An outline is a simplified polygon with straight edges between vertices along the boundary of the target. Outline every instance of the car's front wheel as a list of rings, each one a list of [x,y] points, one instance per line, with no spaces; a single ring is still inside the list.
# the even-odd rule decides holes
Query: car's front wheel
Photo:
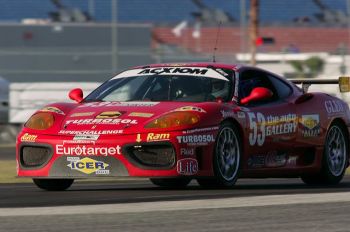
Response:
[[[73,184],[74,180],[75,179],[33,179],[34,184],[40,188],[49,191],[62,191],[67,189]]]
[[[233,187],[239,175],[241,159],[241,151],[242,151],[239,134],[238,128],[231,123],[225,121],[221,126],[218,133],[216,140],[215,148],[213,156],[213,162],[214,178],[200,178],[196,180],[202,187],[209,188],[228,188]]]
[[[190,183],[191,179],[187,178],[150,178],[150,180],[153,184],[161,187],[174,188],[184,188]]]
[[[315,175],[306,175],[301,177],[304,183],[311,185],[334,185],[339,183],[342,179],[345,173],[348,163],[348,140],[347,135],[342,124],[337,123],[333,123],[330,127],[327,133],[324,148],[321,171]]]

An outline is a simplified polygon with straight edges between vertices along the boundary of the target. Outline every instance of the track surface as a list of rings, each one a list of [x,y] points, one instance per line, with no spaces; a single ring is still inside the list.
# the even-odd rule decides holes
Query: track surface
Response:
[[[67,191],[61,192],[49,192],[38,189],[34,184],[6,184],[0,185],[0,207],[26,207],[49,206],[72,205],[97,204],[126,203],[151,202],[202,199],[212,199],[247,196],[261,196],[287,194],[302,194],[319,193],[348,192],[350,189],[350,176],[346,176],[342,183],[335,187],[309,187],[305,185],[298,179],[243,179],[238,181],[235,189],[227,190],[209,190],[201,189],[194,180],[188,188],[180,190],[174,190],[157,187],[151,184],[148,180],[133,181],[121,181],[96,183],[78,182],[73,184],[71,188]]]
[[[98,182],[89,182],[77,181],[68,191],[60,192],[49,192],[38,189],[34,184],[0,184],[0,232],[23,231],[82,231],[86,232],[99,231],[210,231],[256,231],[260,232],[281,231],[315,231],[319,232],[340,231],[350,231],[349,221],[350,215],[350,185],[350,176],[346,176],[341,184],[335,187],[309,187],[305,185],[298,179],[242,179],[237,182],[235,189],[227,190],[213,190],[201,189],[194,180],[188,188],[179,190],[156,187],[147,180],[121,180]],[[0,158],[0,162],[5,159],[14,160],[13,148],[8,148]],[[205,208],[204,204],[209,204],[209,208]],[[199,203],[195,200],[204,200]]]
[[[304,185],[297,179],[268,179],[264,180],[244,179],[239,181],[235,189],[229,190],[206,190],[199,188],[194,181],[186,190],[169,190],[155,187],[147,181],[139,180],[96,183],[79,182],[74,184],[68,191],[60,192],[48,192],[37,189],[33,184],[8,184],[0,185],[0,208],[0,215],[12,210],[18,210],[19,215],[13,216],[0,216],[0,231],[72,231],[70,230],[87,232],[98,231],[228,231],[325,231],[350,231],[349,221],[350,213],[350,197],[340,202],[329,202],[329,196],[336,199],[340,194],[347,196],[350,189],[350,177],[346,177],[342,184],[334,188],[315,187],[311,188]],[[192,204],[193,199],[201,199],[206,202],[221,201],[235,202],[239,204],[242,198],[249,196],[253,201],[262,203],[258,198],[271,197],[266,206],[223,207],[202,208],[184,209]],[[313,193],[328,196],[328,201],[313,203],[287,203],[293,193],[297,196],[306,196]],[[52,215],[44,212],[51,212],[66,206],[81,210],[82,206],[88,208],[90,212],[73,213],[67,212],[63,214]],[[138,209],[136,211],[115,213],[104,211],[105,207],[115,209],[122,206]],[[22,212],[28,212],[28,208],[16,208],[20,207],[41,207],[46,206],[45,208],[38,208],[35,215],[30,214],[22,214]],[[163,208],[166,202],[173,204],[179,204],[180,208]],[[152,210],[148,212],[145,204],[154,207],[160,210]],[[95,204],[108,204],[97,210]],[[274,201],[279,201],[276,206]],[[181,205],[186,206],[182,210]],[[282,203],[286,199],[286,204]]]

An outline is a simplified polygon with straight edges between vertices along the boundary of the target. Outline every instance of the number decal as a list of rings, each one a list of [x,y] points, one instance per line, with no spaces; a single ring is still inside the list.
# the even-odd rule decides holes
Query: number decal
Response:
[[[249,138],[249,144],[252,146],[256,145],[261,146],[264,144],[266,135],[265,132],[265,118],[263,114],[258,112],[258,113],[249,112],[248,114],[249,120],[250,129]]]

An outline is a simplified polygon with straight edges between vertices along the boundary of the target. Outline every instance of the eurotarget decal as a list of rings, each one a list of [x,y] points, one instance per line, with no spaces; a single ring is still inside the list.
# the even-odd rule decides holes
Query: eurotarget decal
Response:
[[[57,155],[78,156],[107,156],[120,155],[121,153],[121,146],[119,145],[111,147],[99,147],[95,146],[92,144],[70,144],[64,143],[66,144],[59,144],[55,146],[55,151]]]

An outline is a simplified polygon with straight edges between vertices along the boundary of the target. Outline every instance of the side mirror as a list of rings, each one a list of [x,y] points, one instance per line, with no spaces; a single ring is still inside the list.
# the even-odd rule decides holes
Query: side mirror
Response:
[[[78,88],[74,88],[76,89],[72,89],[69,93],[69,95],[68,95],[70,99],[76,101],[78,103],[80,103],[83,99],[83,93],[82,89]]]
[[[266,88],[262,87],[256,87],[251,91],[250,95],[242,99],[241,99],[240,103],[244,105],[249,103],[251,102],[265,100],[271,98],[273,95],[272,91]]]

